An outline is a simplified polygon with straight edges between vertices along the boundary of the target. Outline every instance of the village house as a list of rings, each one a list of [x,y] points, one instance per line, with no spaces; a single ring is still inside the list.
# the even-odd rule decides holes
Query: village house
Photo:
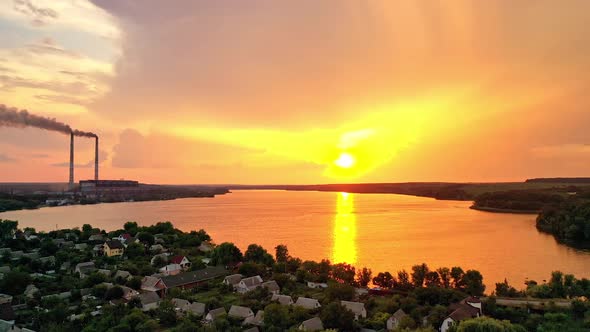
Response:
[[[74,245],[74,249],[81,251],[83,251],[87,249],[88,248],[88,244],[86,243],[78,243]]]
[[[161,260],[164,262],[168,262],[168,258],[169,254],[167,253],[162,253],[154,255],[151,259],[150,262],[150,263],[153,267],[157,261],[157,260]],[[158,258],[159,257],[161,258]]]
[[[171,258],[170,261],[171,264],[178,264],[182,269],[186,271],[187,270],[191,267],[191,263],[186,256],[185,256],[178,255]]]
[[[238,283],[242,280],[243,276],[240,274],[233,274],[225,277],[223,283],[227,285],[230,285],[234,287],[234,289],[236,288]]]
[[[104,255],[110,257],[119,256],[123,255],[124,250],[124,246],[123,245],[120,241],[116,240],[109,240],[111,241],[106,241],[103,246],[103,251]]]
[[[251,277],[242,279],[237,285],[236,288],[237,292],[242,294],[260,287],[263,281],[261,277],[259,276],[255,276]]]
[[[359,317],[364,318],[366,318],[367,314],[364,304],[364,303],[359,302],[345,301],[341,301],[341,305],[345,307],[349,310],[352,311],[355,315],[355,320],[359,320]]]
[[[24,292],[24,294],[26,297],[26,298],[30,299],[34,298],[35,294],[39,292],[39,289],[33,284],[29,284],[26,288]]]
[[[159,307],[160,302],[160,298],[156,292],[145,292],[139,294],[139,298],[142,305],[142,311],[147,311],[151,310],[156,309]]]
[[[316,309],[321,307],[321,305],[318,300],[310,298],[303,297],[299,297],[295,303],[295,307],[296,306],[302,307],[309,310]]]
[[[304,331],[320,331],[324,330],[324,328],[323,323],[319,317],[314,317],[312,318],[307,320],[301,323],[299,327],[299,330]]]
[[[264,311],[262,310],[258,310],[256,314],[257,315],[246,317],[242,324],[243,325],[252,325],[259,326],[263,325],[264,321]]]
[[[227,313],[224,307],[220,307],[209,311],[206,316],[205,319],[205,321],[209,322],[213,322],[216,318],[227,314]]]
[[[89,237],[88,241],[93,242],[100,242],[104,241],[104,236],[101,234],[94,234]]]
[[[86,277],[95,271],[96,271],[96,268],[94,262],[82,262],[84,263],[79,263],[75,266],[74,273],[78,273],[81,279],[85,278]]]
[[[450,315],[445,318],[442,323],[440,328],[440,332],[445,332],[452,326],[463,320],[479,317],[483,314],[481,300],[475,297],[468,297],[460,302],[450,305],[449,309],[453,310]]]
[[[264,287],[267,288],[268,292],[272,294],[279,294],[280,290],[280,288],[276,281],[272,280],[262,283],[263,288]]]
[[[324,289],[328,287],[327,283],[323,283],[309,282],[308,280],[307,285],[309,288],[318,289]]]
[[[406,318],[407,314],[401,309],[399,309],[387,320],[386,325],[387,330],[390,331],[394,330],[398,328],[400,323],[405,316]]]
[[[161,296],[162,296],[165,290],[165,286],[162,281],[161,278],[158,278],[150,276],[146,276],[142,279],[141,288],[139,288],[143,291],[150,292],[154,292]]]
[[[229,310],[228,315],[230,317],[242,319],[246,319],[248,317],[254,316],[253,312],[250,308],[241,306],[233,305],[232,305]]]
[[[123,243],[125,243],[129,240],[133,238],[129,233],[124,233],[122,234],[121,234],[117,237],[115,239]]]
[[[184,311],[185,307],[186,307],[191,304],[190,303],[188,300],[177,298],[173,298],[171,301],[175,308],[175,310],[180,312]]]
[[[165,248],[160,244],[154,244],[149,247],[149,251],[153,253],[157,253],[164,252],[165,250]]]
[[[243,331],[244,332],[259,332],[261,331],[257,328],[259,327],[254,326],[254,327],[249,328]]]
[[[115,281],[116,280],[124,280],[126,281],[132,278],[132,276],[130,273],[130,272],[123,270],[117,270],[114,276]]]
[[[139,292],[129,287],[125,286],[120,286],[120,287],[123,291],[123,296],[121,297],[127,301],[129,301],[140,294]]]
[[[204,282],[217,278],[225,276],[227,274],[227,270],[224,268],[219,266],[217,267],[208,267],[200,270],[180,273],[175,275],[165,276],[161,277],[161,281],[164,286],[164,293],[168,289],[174,288],[189,289],[194,287]]]
[[[294,304],[292,297],[287,295],[273,294],[271,300],[271,301],[275,301],[282,305],[290,305]]]
[[[176,275],[183,271],[182,267],[178,264],[168,264],[159,269],[159,273],[160,271],[162,274],[167,276],[172,275]]]
[[[101,274],[107,278],[109,278],[111,276],[112,272],[111,270],[105,269],[99,269],[98,268],[97,273]]]

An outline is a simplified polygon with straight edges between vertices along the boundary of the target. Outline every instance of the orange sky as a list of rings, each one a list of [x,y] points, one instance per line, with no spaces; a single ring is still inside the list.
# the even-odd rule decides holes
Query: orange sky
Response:
[[[77,128],[98,133],[101,138],[101,177],[125,178],[154,183],[311,183],[425,181],[507,181],[546,176],[585,176],[590,164],[590,104],[588,97],[590,62],[590,1],[572,0],[565,4],[550,0],[526,1],[358,1],[354,0],[296,1],[180,1],[174,5],[155,0],[81,1],[29,0],[0,3],[0,103],[57,118]],[[67,181],[68,138],[60,134],[34,129],[0,127],[0,181]],[[76,142],[76,180],[92,177],[93,140],[79,138]]]

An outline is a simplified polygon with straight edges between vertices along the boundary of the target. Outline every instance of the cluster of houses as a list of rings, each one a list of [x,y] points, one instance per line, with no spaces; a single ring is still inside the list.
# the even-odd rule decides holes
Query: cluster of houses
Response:
[[[178,255],[174,256],[167,252],[163,241],[156,236],[156,242],[148,249],[155,254],[151,260],[152,265],[164,262],[163,266],[159,268],[158,273],[142,278],[140,289],[136,290],[125,286],[119,286],[123,292],[122,297],[111,301],[113,303],[124,303],[137,299],[140,303],[143,311],[157,310],[161,303],[169,294],[171,289],[176,288],[184,290],[193,288],[214,279],[223,279],[223,283],[232,287],[236,293],[243,294],[262,287],[267,289],[272,296],[272,301],[285,306],[296,306],[309,310],[319,310],[322,306],[317,299],[300,296],[295,299],[289,295],[283,294],[277,282],[273,280],[264,281],[261,276],[244,277],[241,273],[228,275],[228,271],[225,267],[217,266],[191,271],[191,262],[186,256]],[[241,321],[244,327],[254,326],[245,331],[256,332],[264,321],[264,310],[255,312],[250,308],[233,304],[228,311],[223,307],[207,310],[206,304],[173,297],[171,301],[178,315],[192,315],[202,318],[204,323],[211,323],[218,317],[225,315]],[[139,241],[127,233],[112,239],[107,239],[101,234],[91,235],[87,242],[79,243],[75,233],[67,233],[64,238],[52,240],[61,248],[71,248],[82,251],[92,249],[93,255],[113,257],[122,256],[129,244]],[[449,328],[462,320],[482,316],[482,302],[476,297],[470,297],[449,307],[451,314],[441,323],[440,332],[447,332]],[[99,269],[93,260],[79,263],[72,267],[68,261],[59,267],[59,271],[71,271],[83,279],[94,273],[99,273],[113,280],[126,281],[134,277],[126,270]],[[12,296],[0,294],[0,331],[32,331],[24,328],[20,328],[14,324],[15,315]],[[7,248],[0,248],[0,256],[9,254],[12,260],[18,260],[25,257],[47,264],[55,265],[55,256],[41,257],[38,249],[29,252],[13,251]],[[368,317],[364,302],[341,301],[341,305],[350,310],[357,320]],[[320,331],[324,329],[324,323],[317,316],[300,323],[299,329],[303,331]],[[389,331],[397,329],[407,315],[401,308],[387,320],[386,326]],[[30,284],[26,289],[24,294],[26,298],[33,298],[39,290],[34,284]],[[314,289],[323,289],[329,286],[325,283],[307,282],[308,287]],[[65,299],[72,296],[71,291],[48,295],[41,298],[54,296]],[[93,297],[89,288],[80,291],[83,300]],[[11,270],[9,266],[0,266],[0,279]],[[212,251],[212,245],[204,243],[198,248],[204,252]],[[33,275],[33,277],[52,277],[54,270],[49,270],[42,274]],[[70,320],[83,319],[84,315],[71,315]],[[101,284],[109,289],[116,285],[106,282]],[[91,315],[100,315],[102,310],[98,307]],[[24,234],[30,238],[36,238],[35,234]],[[207,258],[202,261],[208,263]]]

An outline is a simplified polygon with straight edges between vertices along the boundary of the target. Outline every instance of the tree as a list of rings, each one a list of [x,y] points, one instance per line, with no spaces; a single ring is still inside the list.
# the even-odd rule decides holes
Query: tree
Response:
[[[325,328],[330,328],[337,329],[343,331],[352,331],[355,329],[354,324],[355,317],[354,313],[343,306],[339,303],[333,302],[323,308],[320,314],[320,318],[322,321]]]
[[[475,270],[468,270],[465,274],[461,280],[462,284],[464,285],[464,289],[468,294],[476,296],[482,296],[485,290],[485,286],[483,283],[483,277],[479,271]]]
[[[426,274],[425,279],[425,283],[427,287],[440,287],[441,285],[441,279],[437,271],[430,271]]]
[[[137,222],[136,222],[129,221],[125,223],[123,227],[126,232],[132,235],[136,234],[138,229],[138,225]]]
[[[142,244],[138,243],[130,243],[125,250],[125,254],[128,258],[132,259],[144,256],[145,252],[145,248]]]
[[[394,277],[388,272],[379,272],[376,277],[373,278],[372,283],[382,288],[389,289],[393,288],[395,281]]]
[[[339,263],[332,266],[331,274],[332,278],[340,282],[349,284],[353,284],[356,275],[355,271],[355,267],[349,264],[345,263]]]
[[[362,268],[362,269],[357,272],[356,281],[359,285],[363,287],[367,287],[372,278],[372,270],[365,267]]]
[[[442,287],[449,288],[451,285],[451,272],[449,268],[445,267],[442,267],[436,270],[440,278],[441,284]]]
[[[157,311],[157,315],[161,323],[167,326],[171,326],[175,324],[176,322],[176,313],[174,305],[168,300],[165,300],[161,302],[159,307]]]
[[[402,270],[397,272],[397,284],[395,285],[397,289],[404,290],[409,290],[413,287],[411,282],[410,281],[410,276],[408,272],[404,270]]]
[[[216,265],[219,264],[226,265],[239,262],[242,260],[242,254],[240,250],[232,243],[228,242],[224,242],[218,246],[213,250],[212,257],[212,264]]]
[[[142,280],[141,278],[137,276],[133,276],[133,277],[128,280],[127,279],[126,286],[136,290],[138,290],[141,288]]]
[[[255,244],[250,244],[247,249],[244,255],[244,260],[247,261],[263,264],[267,266],[272,266],[274,263],[274,259],[262,246]]]
[[[345,300],[349,301],[353,299],[355,295],[355,291],[354,287],[348,284],[332,282],[327,285],[328,286],[324,292],[326,299],[330,301],[336,301]]]
[[[122,297],[123,297],[124,293],[123,289],[119,286],[113,286],[106,291],[105,298],[106,300],[119,299]]]
[[[255,276],[264,274],[265,270],[265,266],[264,265],[251,262],[246,262],[241,265],[238,270],[239,273],[247,277]]]
[[[500,283],[496,283],[495,293],[497,296],[506,297],[517,297],[523,294],[520,292],[513,287],[509,285],[508,281],[505,278],[504,282]]]
[[[137,235],[137,239],[141,242],[147,245],[153,245],[155,242],[155,237],[151,234],[147,232],[141,232]]]
[[[3,279],[0,280],[0,292],[5,294],[14,295],[12,296],[23,294],[27,286],[31,282],[31,278],[28,273],[24,272],[16,271],[12,271],[5,274]]]
[[[426,275],[430,272],[428,267],[425,263],[421,263],[423,264],[413,266],[412,268],[412,272],[411,276],[412,278],[412,282],[415,287],[422,287],[424,284],[426,277]]]
[[[159,269],[167,264],[167,259],[164,257],[160,255],[158,255],[153,259],[153,263],[152,264],[154,267]]]
[[[277,303],[273,303],[268,305],[264,309],[264,326],[270,328],[274,327],[283,330],[287,330],[291,324],[288,308],[284,306]]]
[[[452,283],[453,287],[457,289],[463,289],[462,280],[464,273],[463,269],[460,267],[452,267],[451,270],[450,274],[452,279]]]
[[[472,319],[466,320],[460,322],[456,329],[456,332],[526,332],[525,328],[519,325],[512,324],[508,321],[502,321],[487,317],[480,317]]]
[[[13,237],[16,232],[18,228],[18,223],[17,221],[5,220],[0,219],[0,235],[2,239],[9,239]]]
[[[289,255],[288,249],[286,245],[282,244],[280,244],[275,247],[275,257],[277,262],[286,263],[290,256]]]

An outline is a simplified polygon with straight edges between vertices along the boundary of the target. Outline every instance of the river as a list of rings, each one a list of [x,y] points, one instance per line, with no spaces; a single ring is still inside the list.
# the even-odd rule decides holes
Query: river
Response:
[[[359,194],[293,191],[238,191],[213,198],[194,198],[163,201],[66,206],[0,213],[0,219],[18,220],[20,228],[31,227],[46,231],[58,228],[80,227],[86,223],[108,230],[119,229],[127,221],[137,221],[141,226],[161,221],[171,221],[176,227],[185,231],[205,229],[217,243],[232,241],[243,250],[251,243],[260,244],[272,253],[276,244],[286,244],[291,254],[300,258],[317,260],[327,258],[334,262],[347,262],[359,267],[369,267],[376,273],[382,271],[396,272],[401,269],[410,269],[412,265],[425,262],[432,268],[457,266],[482,272],[488,293],[494,289],[494,283],[505,279],[518,288],[523,288],[526,278],[539,281],[549,279],[551,271],[556,270],[582,277],[590,277],[590,252],[577,250],[557,243],[552,236],[536,231],[534,215],[488,213],[469,209],[471,202],[455,201],[439,201],[428,198],[388,194]]]

